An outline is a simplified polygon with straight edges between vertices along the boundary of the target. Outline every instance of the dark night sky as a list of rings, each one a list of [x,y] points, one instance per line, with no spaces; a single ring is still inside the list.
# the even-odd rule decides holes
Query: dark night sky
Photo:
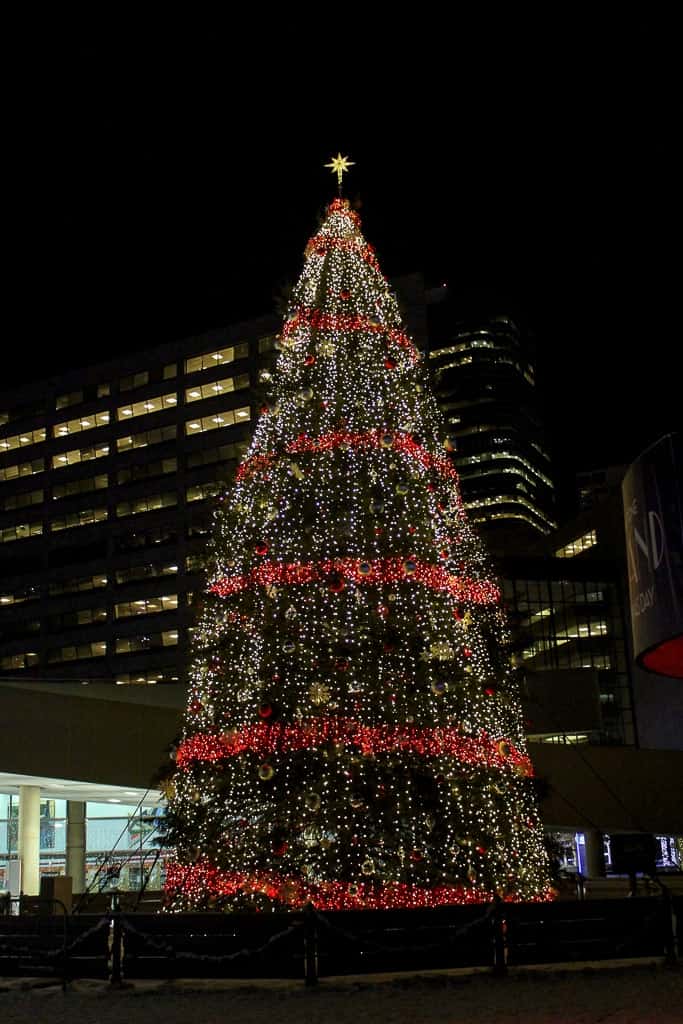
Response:
[[[303,247],[333,189],[332,176],[322,166],[339,148],[357,162],[347,191],[361,197],[364,229],[388,277],[421,269],[434,284],[444,279],[467,306],[474,297],[522,317],[535,331],[548,424],[561,470],[628,461],[660,435],[678,426],[680,364],[673,252],[678,175],[665,83],[656,61],[618,66],[599,53],[549,54],[543,65],[499,60],[488,50],[483,64],[469,56],[423,84],[375,72],[364,93],[331,75],[297,74],[270,63],[236,66],[218,51],[162,51],[93,44],[86,48],[66,44],[23,69],[29,87],[15,113],[11,168],[17,184],[7,195],[13,265],[9,308],[18,332],[6,368],[9,384],[35,373],[37,347],[42,347],[41,376],[272,310],[277,285],[300,272]],[[304,103],[318,92],[327,98],[324,111]],[[260,76],[263,65],[271,71],[267,84]]]

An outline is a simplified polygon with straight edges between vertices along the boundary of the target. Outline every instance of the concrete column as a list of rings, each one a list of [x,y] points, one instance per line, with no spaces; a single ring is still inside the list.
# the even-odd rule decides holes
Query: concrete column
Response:
[[[24,895],[39,895],[40,889],[40,786],[24,785],[19,787],[19,818],[18,841],[18,857],[21,863],[22,876],[21,887]]]
[[[67,822],[66,829],[66,875],[72,877],[72,890],[75,895],[85,892],[86,866],[86,801],[76,801],[68,800],[66,807]]]
[[[584,832],[585,837],[586,865],[587,874],[589,878],[597,878],[604,877],[606,872],[605,867],[603,837],[602,833],[594,829],[586,829]]]

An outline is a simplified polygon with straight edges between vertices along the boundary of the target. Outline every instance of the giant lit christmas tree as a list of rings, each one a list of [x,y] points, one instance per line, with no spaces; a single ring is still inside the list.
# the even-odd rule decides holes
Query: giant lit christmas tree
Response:
[[[169,836],[178,853],[167,874],[166,896],[169,909],[285,909],[313,902],[319,909],[432,906],[504,899],[533,900],[548,898],[547,866],[498,584],[489,576],[485,554],[467,521],[441,418],[414,346],[403,330],[396,302],[347,200],[337,198],[306,249],[304,266],[283,325],[272,391],[234,485],[217,506],[205,603],[195,633],[191,687],[169,804]]]

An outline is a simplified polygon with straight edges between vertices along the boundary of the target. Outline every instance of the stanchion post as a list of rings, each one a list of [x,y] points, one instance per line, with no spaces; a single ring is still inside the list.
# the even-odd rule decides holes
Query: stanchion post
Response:
[[[678,960],[676,939],[675,922],[675,911],[670,889],[660,882],[662,893],[662,918],[665,958],[665,963],[670,966],[675,966]]]
[[[122,987],[122,965],[121,961],[122,945],[122,932],[119,893],[114,891],[111,896],[111,904],[110,908],[111,918],[111,964],[110,987]]]
[[[503,903],[500,897],[496,894],[494,898],[494,904],[492,916],[493,942],[493,962],[492,975],[503,978],[507,973],[507,953],[506,936],[507,926],[504,914]]]
[[[313,904],[307,903],[304,909],[304,974],[306,987],[315,987],[318,982],[318,971],[317,926]]]

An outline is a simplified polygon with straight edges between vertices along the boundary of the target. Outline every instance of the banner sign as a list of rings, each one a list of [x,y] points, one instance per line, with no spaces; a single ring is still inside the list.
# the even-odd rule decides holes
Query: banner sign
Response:
[[[681,436],[677,434],[666,436],[642,454],[627,472],[622,485],[625,521],[631,619],[634,652],[637,662],[644,668],[660,674],[683,678],[683,502],[681,494],[681,474],[683,467]]]

